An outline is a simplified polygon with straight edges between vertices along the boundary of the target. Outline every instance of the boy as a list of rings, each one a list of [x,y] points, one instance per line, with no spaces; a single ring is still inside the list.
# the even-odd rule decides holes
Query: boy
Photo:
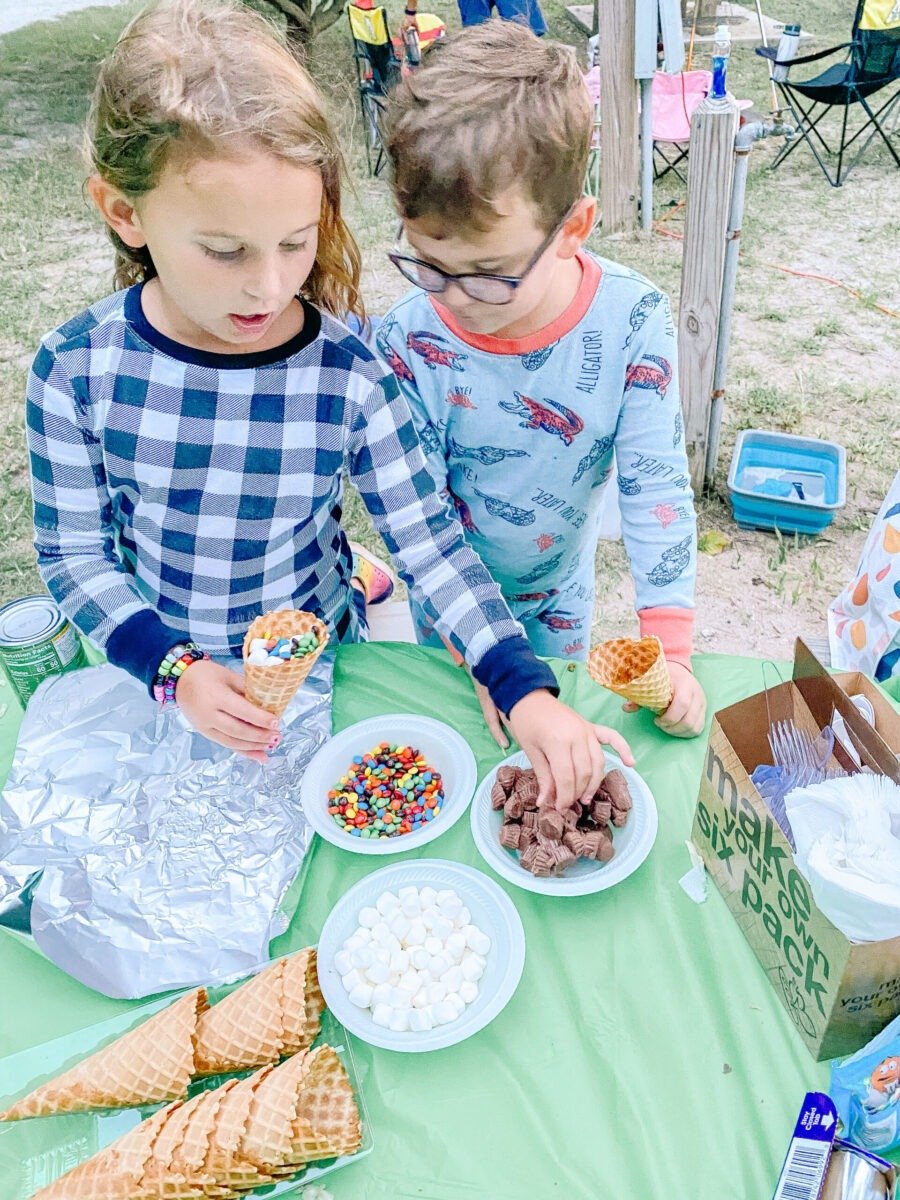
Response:
[[[690,669],[696,532],[675,369],[675,333],[667,298],[636,273],[583,251],[595,219],[595,200],[581,195],[592,122],[590,103],[574,56],[568,48],[540,41],[516,23],[492,21],[460,32],[433,47],[426,63],[395,92],[389,112],[387,143],[404,236],[390,259],[417,288],[395,306],[379,328],[378,341],[411,406],[430,469],[538,653],[578,659],[587,657],[594,595],[594,559],[599,498],[616,454],[624,538],[634,579],[641,632],[661,637],[676,693],[659,726],[674,736],[695,736],[703,727],[706,700]],[[420,640],[434,642],[434,613],[427,605],[413,610]]]

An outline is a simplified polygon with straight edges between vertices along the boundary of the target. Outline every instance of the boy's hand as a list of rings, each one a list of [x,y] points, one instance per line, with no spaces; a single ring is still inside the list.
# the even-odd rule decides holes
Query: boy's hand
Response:
[[[278,739],[278,718],[251,703],[245,698],[243,677],[220,664],[204,660],[192,664],[179,679],[176,688],[177,703],[192,726],[211,740],[230,748],[257,762],[266,763],[268,749],[273,749]]]
[[[701,733],[705,725],[706,701],[702,688],[694,675],[685,667],[677,663],[669,662],[668,667],[674,690],[673,698],[666,712],[655,718],[655,724],[664,732],[671,736],[691,739]],[[628,701],[623,707],[628,712],[637,711],[638,706]]]
[[[402,39],[407,31],[412,28],[417,29],[417,16],[406,12],[402,18],[399,27],[399,35]]]
[[[595,794],[606,771],[601,743],[607,743],[617,751],[627,766],[633,766],[635,760],[625,739],[613,729],[593,724],[542,689],[524,696],[511,710],[506,724],[533,766],[540,787],[539,804],[550,803],[563,813],[579,801],[586,802]]]
[[[476,680],[474,676],[470,676],[488,728],[495,741],[503,750],[509,747],[509,739],[503,727],[504,723],[504,718],[492,700],[487,688]]]

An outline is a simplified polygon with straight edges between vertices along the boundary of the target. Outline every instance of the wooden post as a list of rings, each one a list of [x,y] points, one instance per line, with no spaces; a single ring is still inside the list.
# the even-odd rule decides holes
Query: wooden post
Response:
[[[678,336],[679,374],[687,450],[693,487],[699,494],[704,484],[727,230],[734,166],[734,139],[738,123],[738,108],[733,98],[705,99],[694,112],[691,124],[687,203]]]
[[[599,8],[601,95],[601,201],[603,234],[632,230],[636,227],[639,184],[639,155],[637,83],[634,77],[635,47],[635,0],[603,0]]]

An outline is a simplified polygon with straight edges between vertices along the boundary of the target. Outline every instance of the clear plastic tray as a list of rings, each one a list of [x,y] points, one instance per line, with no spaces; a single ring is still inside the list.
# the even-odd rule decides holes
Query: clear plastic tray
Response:
[[[162,1106],[152,1105],[140,1108],[61,1115],[0,1124],[0,1195],[3,1200],[24,1200],[125,1133]],[[74,1033],[44,1043],[6,1058],[0,1065],[0,1108],[5,1108],[17,1098],[64,1071],[171,1003],[172,997],[150,1003]],[[273,1197],[294,1194],[296,1190],[370,1153],[375,1144],[359,1076],[346,1030],[328,1009],[322,1015],[322,1029],[314,1044],[331,1044],[348,1073],[360,1114],[363,1141],[357,1153],[311,1165],[292,1177],[246,1194]],[[219,1086],[226,1078],[252,1074],[248,1071],[232,1076],[214,1076],[193,1081],[188,1095]],[[211,1004],[233,990],[236,983],[208,989]]]

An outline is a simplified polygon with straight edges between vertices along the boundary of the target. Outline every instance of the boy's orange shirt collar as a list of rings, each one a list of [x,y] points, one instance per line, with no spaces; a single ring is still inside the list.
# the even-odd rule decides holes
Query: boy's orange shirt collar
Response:
[[[520,355],[539,350],[553,344],[572,331],[585,316],[598,290],[602,276],[602,270],[596,260],[582,250],[575,255],[582,271],[582,278],[577,292],[572,302],[555,320],[529,336],[518,339],[504,339],[489,335],[481,335],[470,332],[461,327],[447,309],[433,295],[429,298],[438,316],[454,335],[471,347],[496,355]]]

